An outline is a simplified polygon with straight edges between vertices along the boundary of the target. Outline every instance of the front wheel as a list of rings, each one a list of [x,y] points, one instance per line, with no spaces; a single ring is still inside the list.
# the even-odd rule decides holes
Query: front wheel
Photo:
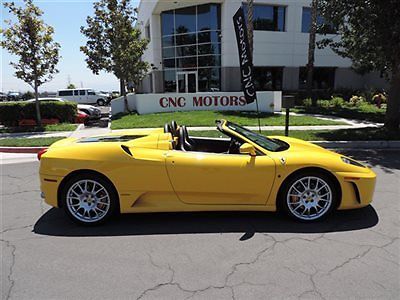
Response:
[[[308,173],[299,174],[290,179],[285,185],[279,199],[281,208],[292,218],[305,222],[320,220],[326,217],[336,208],[338,200],[337,197],[338,193],[335,188],[335,185],[329,177],[322,173],[306,172]]]
[[[74,177],[67,182],[64,187],[61,194],[62,205],[66,213],[73,221],[82,225],[96,225],[104,222],[110,218],[116,211],[118,200],[117,194],[111,184],[106,180],[94,174],[82,174]]]

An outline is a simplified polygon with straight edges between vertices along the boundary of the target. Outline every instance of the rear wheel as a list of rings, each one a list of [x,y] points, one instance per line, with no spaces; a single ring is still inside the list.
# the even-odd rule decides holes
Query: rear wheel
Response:
[[[99,176],[92,174],[81,174],[70,179],[65,185],[62,192],[62,204],[66,213],[73,221],[83,225],[96,225],[104,222],[110,218],[116,211],[118,200],[115,190],[109,182]]]
[[[293,177],[286,183],[279,200],[281,208],[292,218],[305,222],[320,220],[326,217],[336,208],[338,200],[337,198],[338,192],[335,188],[335,185],[329,177],[322,173],[308,172],[304,172]]]
[[[98,99],[97,101],[97,105],[102,106],[104,106],[106,102],[105,101],[104,99]]]

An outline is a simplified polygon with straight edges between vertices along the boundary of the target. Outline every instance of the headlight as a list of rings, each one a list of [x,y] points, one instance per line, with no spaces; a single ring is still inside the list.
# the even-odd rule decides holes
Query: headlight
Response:
[[[341,158],[344,163],[352,165],[359,167],[365,168],[367,167],[357,161],[349,158],[347,157],[342,156]]]

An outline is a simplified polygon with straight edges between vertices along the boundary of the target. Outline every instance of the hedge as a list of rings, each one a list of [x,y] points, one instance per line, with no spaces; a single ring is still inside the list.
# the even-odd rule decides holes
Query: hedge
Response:
[[[23,119],[32,119],[36,120],[36,106],[35,102],[27,102],[19,101],[17,102],[12,102],[0,103],[0,123],[6,126],[18,126],[19,121]],[[62,123],[73,123],[77,112],[77,104],[72,102],[47,101],[45,102],[40,102],[40,107],[41,117],[44,119],[50,119],[54,118],[58,119]]]

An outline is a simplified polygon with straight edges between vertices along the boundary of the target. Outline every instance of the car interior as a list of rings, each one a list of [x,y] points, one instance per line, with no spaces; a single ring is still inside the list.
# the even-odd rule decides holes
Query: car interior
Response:
[[[174,139],[173,148],[175,150],[183,151],[200,152],[218,153],[233,154],[240,154],[240,147],[244,142],[239,140],[235,137],[229,137],[226,139],[221,139],[197,137],[193,137],[189,136],[187,128],[184,125],[180,126],[174,121],[170,123],[166,123],[164,127],[164,133],[170,133]]]

